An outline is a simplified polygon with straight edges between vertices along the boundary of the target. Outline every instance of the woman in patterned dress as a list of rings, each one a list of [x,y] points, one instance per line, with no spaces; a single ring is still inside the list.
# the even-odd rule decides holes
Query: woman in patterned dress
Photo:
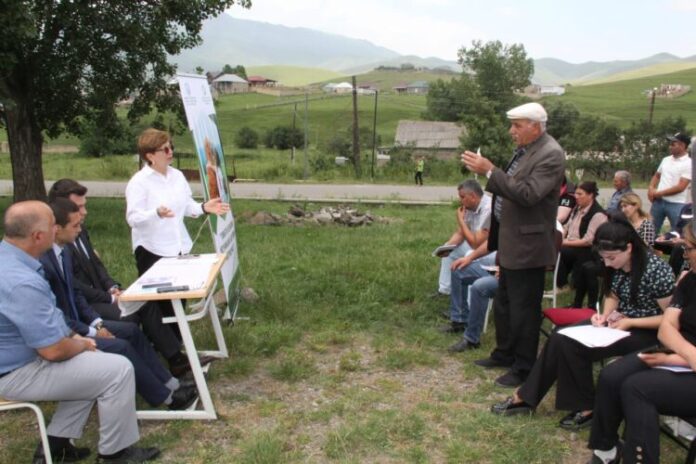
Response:
[[[492,413],[509,415],[532,412],[556,382],[556,409],[571,411],[559,423],[562,428],[577,429],[591,424],[594,402],[593,363],[607,358],[624,355],[656,344],[658,327],[674,289],[674,276],[668,264],[652,253],[638,235],[632,225],[620,214],[598,228],[594,240],[594,246],[606,266],[603,289],[604,299],[603,312],[579,324],[610,327],[621,330],[630,331],[630,335],[606,347],[589,347],[558,333],[552,334],[541,352],[524,384],[504,401],[491,406]]]

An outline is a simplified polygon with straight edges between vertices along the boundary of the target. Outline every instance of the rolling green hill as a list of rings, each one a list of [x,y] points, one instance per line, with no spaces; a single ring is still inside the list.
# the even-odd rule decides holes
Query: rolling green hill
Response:
[[[400,71],[374,70],[357,76],[358,85],[365,84],[370,84],[376,87],[380,92],[391,91],[393,87],[399,84],[407,84],[418,80],[422,80],[430,82],[440,79],[448,81],[459,74],[431,71]],[[321,85],[331,82],[350,82],[351,76],[342,76],[337,78],[324,81]]]
[[[575,85],[590,85],[615,82],[640,78],[664,75],[694,68],[696,68],[696,62],[671,62],[653,65],[638,69],[615,74],[607,77],[597,79],[585,80],[580,80],[572,83]]]
[[[246,68],[247,76],[259,75],[276,80],[282,85],[294,87],[301,86],[332,79],[340,78],[341,74],[326,69],[292,66],[279,65],[273,66],[255,66]]]
[[[627,127],[633,122],[648,118],[650,101],[648,97],[641,92],[645,90],[654,88],[662,84],[680,84],[691,85],[692,91],[681,97],[672,99],[660,98],[656,99],[653,118],[657,121],[669,116],[681,116],[685,118],[688,125],[692,130],[696,129],[696,67],[678,72],[615,82],[599,84],[567,87],[566,94],[560,97],[548,97],[544,100],[560,99],[563,101],[575,104],[581,112],[599,116],[622,127]]]

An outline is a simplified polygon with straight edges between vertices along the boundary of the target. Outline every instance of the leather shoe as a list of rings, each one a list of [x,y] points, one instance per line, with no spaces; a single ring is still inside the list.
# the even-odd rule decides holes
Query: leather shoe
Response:
[[[623,443],[620,439],[616,446],[616,450],[617,450],[615,458],[608,461],[603,460],[593,453],[591,459],[586,464],[618,464],[621,462],[623,446]]]
[[[177,378],[182,376],[191,370],[191,366],[188,360],[189,359],[184,356],[183,360],[179,363],[170,366],[169,370],[172,375]],[[216,357],[207,355],[199,356],[199,361],[202,367],[208,364],[217,359]]]
[[[574,431],[590,426],[593,418],[593,414],[591,413],[588,415],[583,415],[581,411],[574,411],[565,416],[560,420],[559,425],[560,427],[565,429]]]
[[[499,377],[495,380],[495,384],[502,387],[511,388],[518,387],[524,383],[525,378],[519,374],[511,370]]]
[[[446,333],[450,334],[455,333],[461,333],[465,331],[467,327],[467,323],[452,321],[450,324],[440,327],[439,330],[442,333]]]
[[[172,401],[167,407],[171,410],[184,410],[189,408],[194,402],[197,399],[198,395],[197,391],[195,387],[181,387],[172,393]]]
[[[476,349],[480,347],[480,343],[474,343],[467,340],[463,338],[461,341],[449,347],[448,350],[450,353],[462,352],[473,349]]]
[[[534,409],[532,406],[524,402],[515,403],[513,397],[508,397],[505,401],[495,404],[491,406],[491,411],[493,414],[505,416],[519,415],[524,414],[531,415]]]
[[[140,448],[131,446],[113,455],[105,456],[100,455],[97,460],[97,463],[120,464],[136,464],[152,460],[156,458],[160,455],[160,450],[154,447],[148,448]]]
[[[51,455],[53,462],[63,462],[67,463],[80,461],[88,457],[92,453],[88,448],[80,448],[76,447],[66,439],[66,444],[57,449],[51,448]],[[32,464],[45,464],[46,460],[42,444],[40,441],[39,443],[33,457]]]
[[[510,362],[504,362],[490,357],[485,359],[475,360],[473,363],[481,367],[490,369],[491,368],[508,368],[513,364]]]

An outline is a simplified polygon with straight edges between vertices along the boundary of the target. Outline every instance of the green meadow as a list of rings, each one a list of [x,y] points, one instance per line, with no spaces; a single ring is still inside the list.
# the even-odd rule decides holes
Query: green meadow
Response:
[[[294,463],[585,463],[590,453],[585,449],[589,431],[570,433],[556,426],[563,413],[553,410],[553,393],[542,404],[534,417],[498,418],[487,411],[492,403],[504,399],[511,391],[493,386],[499,371],[482,370],[472,361],[488,354],[494,343],[494,326],[491,319],[480,351],[451,355],[445,349],[458,339],[436,330],[444,322],[439,315],[448,305],[447,299],[428,297],[435,289],[439,264],[429,253],[448,236],[453,224],[454,206],[428,207],[357,205],[361,209],[394,220],[390,223],[361,228],[344,228],[337,226],[274,227],[249,225],[242,218],[259,211],[287,213],[288,203],[239,201],[232,206],[238,219],[237,236],[243,287],[252,287],[260,297],[255,303],[242,302],[237,323],[223,327],[231,357],[211,365],[209,384],[218,415],[216,421],[141,421],[141,445],[162,447],[161,463],[279,464]],[[87,221],[95,246],[111,272],[121,282],[128,284],[136,277],[122,199],[91,199]],[[32,415],[25,412],[4,412],[0,417],[0,463],[29,462],[38,438]],[[198,348],[212,347],[213,337],[205,322],[192,325]],[[685,452],[663,439],[663,464],[683,463]],[[86,434],[77,444],[95,449],[97,440],[96,412],[87,424]],[[193,251],[210,252],[210,240],[205,231]],[[203,224],[200,218],[187,223],[192,234]],[[40,403],[49,418],[54,404]],[[0,208],[6,208],[10,199],[0,199]],[[319,206],[302,204],[311,211]]]

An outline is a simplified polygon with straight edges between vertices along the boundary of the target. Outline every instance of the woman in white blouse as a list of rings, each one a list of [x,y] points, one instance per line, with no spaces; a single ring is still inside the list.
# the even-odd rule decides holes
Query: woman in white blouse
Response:
[[[222,202],[220,198],[214,198],[202,204],[193,200],[191,190],[182,172],[170,166],[173,159],[173,148],[170,135],[166,132],[151,128],[144,131],[138,139],[138,151],[141,158],[147,164],[129,180],[126,189],[126,219],[132,231],[132,246],[135,256],[139,275],[141,275],[162,257],[169,257],[189,253],[192,247],[192,242],[184,223],[184,216],[196,217],[202,214],[223,214],[229,211],[229,204]],[[171,308],[164,313],[172,313]]]

